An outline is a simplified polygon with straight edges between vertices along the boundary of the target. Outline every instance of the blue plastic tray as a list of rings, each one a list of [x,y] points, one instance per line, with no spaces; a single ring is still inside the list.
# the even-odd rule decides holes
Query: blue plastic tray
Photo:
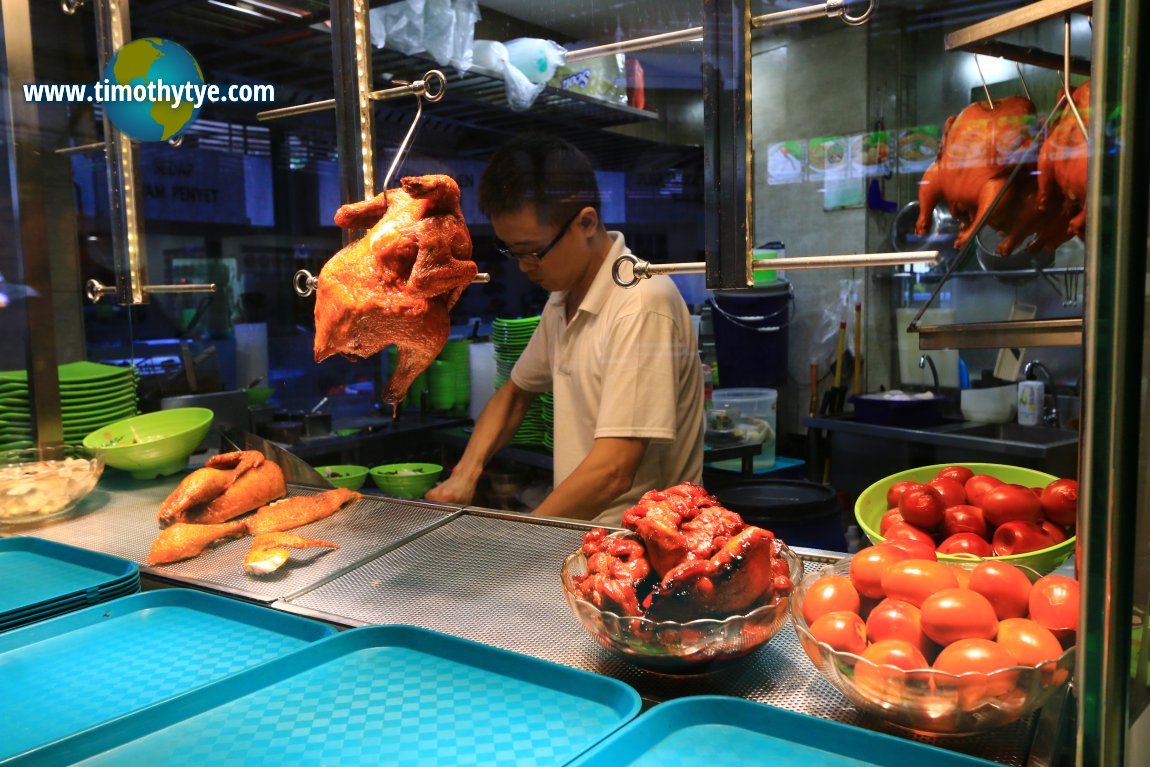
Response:
[[[90,592],[81,597],[71,598],[52,602],[38,608],[32,608],[6,613],[0,616],[0,631],[6,630],[51,617],[58,616],[73,611],[139,592],[141,587],[138,579],[132,579],[117,587],[99,590],[94,599]]]
[[[291,652],[334,633],[334,627],[218,596],[182,589],[165,589],[126,597],[0,634],[0,760],[17,754]]]
[[[94,603],[96,589],[113,585],[125,579],[138,578],[138,566],[128,560],[34,537],[12,537],[0,539],[0,611],[0,618],[10,611],[39,607],[63,598],[92,593]]]
[[[641,699],[633,689],[619,681],[420,628],[396,625],[355,628],[273,661],[25,755],[14,764],[42,767],[71,764],[242,767],[257,765],[564,765],[637,714]]]
[[[656,706],[572,763],[572,767],[698,767],[702,765],[802,767],[862,767],[866,765],[889,767],[988,767],[986,761],[908,740],[741,699],[718,696],[697,696],[682,698]]]

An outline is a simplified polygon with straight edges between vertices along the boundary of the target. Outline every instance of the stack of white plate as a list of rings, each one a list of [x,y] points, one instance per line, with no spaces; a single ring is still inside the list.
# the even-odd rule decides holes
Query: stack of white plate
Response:
[[[137,376],[135,369],[82,361],[59,366],[61,416],[65,443],[80,444],[86,435],[113,422],[135,415],[138,411]],[[34,431],[27,372],[23,371],[0,372],[0,451],[33,446]]]

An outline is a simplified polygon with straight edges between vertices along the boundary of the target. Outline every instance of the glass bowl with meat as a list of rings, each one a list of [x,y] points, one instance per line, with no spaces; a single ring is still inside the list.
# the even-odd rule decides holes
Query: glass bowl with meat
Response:
[[[768,530],[749,525],[696,485],[684,484],[666,490],[649,492],[623,516],[624,531],[610,532],[600,527],[586,533],[582,547],[565,558],[560,579],[568,605],[586,632],[606,650],[640,667],[664,673],[704,673],[747,655],[768,642],[787,621],[790,592],[803,575],[803,561]]]

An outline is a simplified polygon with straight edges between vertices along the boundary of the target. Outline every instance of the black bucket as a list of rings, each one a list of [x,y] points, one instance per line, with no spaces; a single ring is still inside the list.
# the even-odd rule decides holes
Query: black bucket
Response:
[[[724,387],[777,387],[786,383],[789,327],[794,315],[793,291],[789,282],[780,279],[764,286],[738,291],[716,291],[711,301],[713,326],[720,385]]]
[[[723,506],[740,514],[748,523],[768,529],[789,545],[843,552],[847,551],[844,525],[840,514],[836,491],[827,485],[801,480],[748,480],[734,483],[716,491],[715,495]]]

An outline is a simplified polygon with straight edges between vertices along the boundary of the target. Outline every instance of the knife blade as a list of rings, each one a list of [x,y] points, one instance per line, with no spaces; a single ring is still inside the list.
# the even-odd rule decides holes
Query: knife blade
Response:
[[[289,483],[305,484],[325,488],[334,488],[329,480],[300,458],[271,441],[258,436],[249,432],[221,431],[221,438],[236,450],[252,450],[260,452],[268,459],[277,463],[283,472],[285,480]]]

